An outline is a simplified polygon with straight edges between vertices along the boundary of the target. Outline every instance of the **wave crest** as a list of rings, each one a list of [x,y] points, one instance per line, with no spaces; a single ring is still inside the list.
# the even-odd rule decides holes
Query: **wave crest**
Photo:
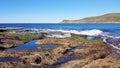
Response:
[[[57,33],[55,32],[67,33],[71,33],[83,35],[87,35],[94,36],[99,35],[103,33],[103,31],[97,29],[87,30],[79,30],[81,31],[77,30],[63,30],[61,29],[57,30],[51,29],[47,29],[45,30],[41,30],[41,32],[47,32],[48,33],[53,32]]]

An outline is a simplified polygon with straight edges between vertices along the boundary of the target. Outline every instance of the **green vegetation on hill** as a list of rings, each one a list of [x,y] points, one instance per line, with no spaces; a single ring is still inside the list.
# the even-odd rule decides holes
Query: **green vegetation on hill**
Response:
[[[120,21],[120,13],[111,13],[107,14],[99,16],[89,17],[77,20],[63,20],[62,23],[119,23]]]

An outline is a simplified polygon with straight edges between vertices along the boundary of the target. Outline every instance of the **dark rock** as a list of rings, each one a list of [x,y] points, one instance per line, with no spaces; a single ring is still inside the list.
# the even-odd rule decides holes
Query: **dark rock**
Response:
[[[0,32],[6,32],[8,30],[2,29],[0,29]]]
[[[5,50],[5,48],[4,47],[0,47],[0,50]]]
[[[120,39],[118,39],[108,38],[106,41],[109,43],[114,45],[120,47]]]
[[[41,57],[37,57],[35,60],[36,65],[37,64],[40,64],[42,60]]]
[[[95,40],[102,40],[101,36],[96,36],[92,39]]]
[[[80,35],[80,37],[85,38],[87,38],[87,35]]]

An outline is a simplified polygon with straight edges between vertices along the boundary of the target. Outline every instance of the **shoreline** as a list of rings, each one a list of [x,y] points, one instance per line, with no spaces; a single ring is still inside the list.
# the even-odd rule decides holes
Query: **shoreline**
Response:
[[[11,56],[11,59],[17,58],[21,60],[17,61],[9,62],[9,60],[6,62],[0,62],[0,66],[7,67],[9,68],[10,67],[14,68],[14,64],[16,64],[16,67],[27,67],[32,68],[37,67],[41,67],[45,68],[46,67],[48,68],[53,67],[64,68],[68,67],[73,68],[77,65],[79,67],[86,67],[88,66],[92,68],[92,66],[96,66],[102,67],[104,64],[108,64],[108,66],[106,67],[113,66],[117,66],[115,65],[111,65],[117,62],[118,64],[120,61],[119,59],[118,61],[120,55],[116,53],[118,52],[116,51],[113,52],[111,48],[105,43],[103,41],[101,37],[99,36],[94,36],[93,38],[89,39],[88,39],[86,35],[72,34],[71,33],[71,37],[69,39],[67,38],[50,38],[46,37],[46,34],[38,34],[28,33],[20,34],[10,33],[5,31],[5,34],[3,31],[0,35],[0,38],[2,38],[2,40],[0,40],[0,45],[1,43],[3,47],[5,47],[4,43],[8,45],[8,48],[10,48],[12,44],[12,48],[20,46],[19,44],[13,45],[13,41],[15,43],[16,39],[18,43],[20,40],[21,41],[25,42],[29,43],[27,45],[27,46],[31,45],[29,42],[30,41],[35,40],[37,39],[38,41],[32,45],[36,45],[36,43],[38,47],[43,47],[44,49],[38,48],[34,49],[18,50],[0,50],[0,58],[8,58],[8,60]],[[107,39],[109,40],[107,41],[112,43],[111,39]],[[97,60],[101,60],[102,63],[100,65],[99,62],[101,62]],[[112,58],[112,64],[109,62],[107,61],[111,61]],[[94,61],[97,64],[95,65],[93,64]],[[116,59],[116,54],[119,57],[117,58]],[[114,42],[117,44],[118,44],[119,40],[118,42]],[[52,46],[49,48],[50,44]],[[114,53],[115,55],[112,54]],[[6,40],[7,39],[9,40]],[[56,45],[58,46],[55,46]],[[45,48],[44,47],[45,45]],[[110,56],[111,55],[113,56]]]

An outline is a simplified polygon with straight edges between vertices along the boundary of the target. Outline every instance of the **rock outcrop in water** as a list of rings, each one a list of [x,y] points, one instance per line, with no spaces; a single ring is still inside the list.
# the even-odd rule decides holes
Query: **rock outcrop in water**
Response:
[[[106,14],[101,16],[89,17],[77,20],[63,20],[62,23],[120,23],[120,13],[108,13],[110,14]]]

